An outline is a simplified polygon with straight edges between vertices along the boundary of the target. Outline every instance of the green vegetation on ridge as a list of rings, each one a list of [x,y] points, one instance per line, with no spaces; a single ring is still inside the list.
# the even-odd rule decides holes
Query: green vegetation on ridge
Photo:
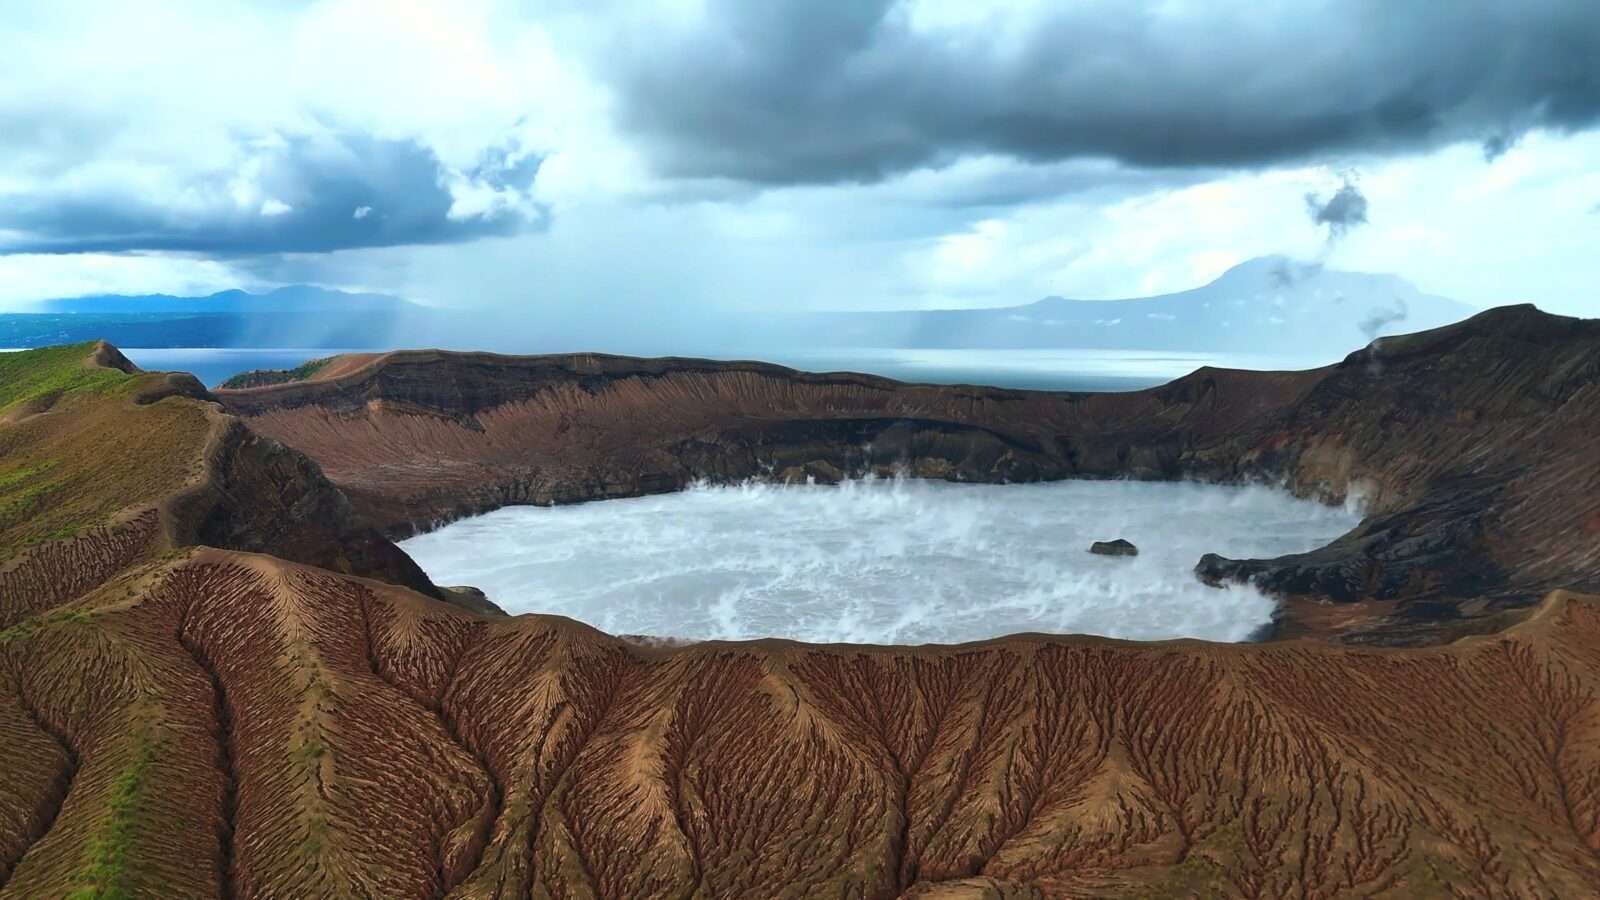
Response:
[[[126,384],[132,377],[119,370],[89,365],[88,361],[95,345],[91,342],[38,349],[0,353],[0,413],[18,404],[41,398],[78,393],[106,394]]]
[[[140,405],[132,399],[139,386],[166,376],[129,374],[92,363],[95,343],[80,344],[0,354],[0,563],[31,544],[71,537],[105,522],[116,513],[158,500],[196,476],[209,426],[203,406],[180,397]]]
[[[49,628],[59,625],[71,625],[82,624],[90,621],[90,613],[80,609],[59,609],[25,619],[13,626],[0,630],[0,646],[16,641],[25,640]]]
[[[85,863],[74,879],[82,886],[68,895],[69,900],[120,900],[134,896],[131,868],[136,857],[134,853],[147,770],[156,757],[156,746],[146,734],[141,740],[134,758],[112,783],[107,801],[107,817],[88,845]]]
[[[327,357],[308,361],[291,369],[266,369],[254,370],[238,374],[229,378],[219,386],[223,389],[245,389],[308,380],[331,362],[334,357]]]

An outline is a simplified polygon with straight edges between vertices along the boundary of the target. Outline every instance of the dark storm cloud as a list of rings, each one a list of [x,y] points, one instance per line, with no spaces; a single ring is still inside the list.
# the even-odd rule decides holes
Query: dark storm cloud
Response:
[[[1368,201],[1353,181],[1347,177],[1342,186],[1324,201],[1319,194],[1308,193],[1305,197],[1308,212],[1314,224],[1327,226],[1329,241],[1342,239],[1351,229],[1367,223]]]
[[[1177,189],[1220,177],[1223,171],[1210,167],[1179,170],[1138,169],[1112,165],[1080,165],[1075,160],[1062,163],[1031,166],[1007,166],[974,178],[945,178],[924,201],[949,208],[981,208],[1013,206],[1045,198],[1090,194],[1120,196],[1164,189]]]
[[[1085,3],[1043,12],[1017,34],[978,23],[955,32],[913,27],[910,7],[894,0],[710,0],[704,22],[689,32],[652,31],[618,51],[609,76],[620,90],[620,124],[643,139],[662,171],[675,176],[729,178],[761,184],[864,182],[971,154],[996,153],[1039,163],[1090,155],[1141,167],[1256,166],[1342,154],[1407,152],[1465,140],[1480,143],[1490,158],[1506,150],[1529,128],[1580,131],[1600,121],[1600,4],[1592,0],[1413,2],[1358,0],[1312,4],[1195,3],[1185,13],[1138,3]]]
[[[412,141],[386,140],[359,134],[285,137],[259,146],[253,182],[261,200],[242,204],[235,199],[233,182],[246,173],[214,171],[188,180],[183,197],[167,198],[125,193],[64,193],[47,189],[12,198],[0,210],[0,233],[11,231],[13,238],[0,237],[0,253],[58,253],[142,251],[184,251],[226,256],[456,242],[515,232],[542,224],[543,212],[529,206],[492,208],[480,214],[451,217],[450,175],[432,150]],[[539,159],[512,147],[489,150],[475,170],[460,176],[492,190],[525,189],[537,171]]]
[[[1520,141],[1521,133],[1505,133],[1492,135],[1484,140],[1482,148],[1485,160],[1492,162],[1513,148]]]

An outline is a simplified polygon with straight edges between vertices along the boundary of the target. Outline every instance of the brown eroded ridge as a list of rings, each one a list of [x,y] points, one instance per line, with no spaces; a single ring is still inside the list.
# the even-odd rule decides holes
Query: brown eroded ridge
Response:
[[[1600,600],[1556,592],[1511,630],[1428,649],[1358,649],[1322,642],[1138,644],[1076,637],[1013,639],[949,648],[816,647],[776,641],[648,651],[557,617],[484,618],[400,588],[257,555],[196,550],[65,608],[4,645],[0,719],[11,752],[0,802],[0,896],[212,896],[235,897],[1010,897],[1195,896],[1260,897],[1587,896],[1600,876]]]
[[[1303,372],[1253,372],[1205,368],[1151,391],[1111,394],[1076,394],[908,384],[863,375],[803,373],[765,364],[582,355],[527,357],[412,350],[333,361],[305,380],[216,395],[254,430],[304,451],[351,497],[357,509],[394,538],[510,503],[558,503],[674,490],[698,479],[834,479],[869,472],[986,482],[1089,477],[1263,481],[1332,502],[1361,497],[1371,513],[1358,529],[1321,550],[1276,560],[1201,559],[1198,573],[1209,579],[1249,578],[1285,598],[1279,632],[1392,644],[1423,643],[1499,628],[1553,588],[1600,589],[1600,456],[1592,447],[1600,412],[1600,322],[1558,317],[1527,306],[1496,309],[1444,329],[1378,340],[1335,366]]]
[[[1160,389],[1124,395],[1070,395],[924,386],[742,363],[407,352],[325,364],[308,380],[211,395],[188,377],[141,373],[106,344],[0,357],[0,897],[562,898],[1579,897],[1600,887],[1600,600],[1595,589],[1596,460],[1583,451],[1597,416],[1597,325],[1511,307],[1444,330],[1381,341],[1332,368],[1303,373],[1200,372]],[[501,502],[564,501],[674,488],[694,478],[835,478],[902,467],[924,477],[982,480],[1116,476],[1275,479],[1306,495],[1369,494],[1374,514],[1330,547],[1278,561],[1203,560],[1208,577],[1252,577],[1285,595],[1281,640],[1239,645],[1030,636],[948,647],[811,646],[781,641],[644,646],[562,618],[480,612],[468,593],[436,589],[386,537]]]

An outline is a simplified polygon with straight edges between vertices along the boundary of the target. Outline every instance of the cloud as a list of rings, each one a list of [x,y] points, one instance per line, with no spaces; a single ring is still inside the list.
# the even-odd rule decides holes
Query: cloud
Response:
[[[159,190],[101,182],[40,183],[5,196],[0,204],[0,236],[0,253],[66,253],[148,251],[183,251],[225,256],[461,242],[541,227],[547,211],[533,200],[528,189],[540,163],[538,156],[491,149],[477,166],[464,173],[447,168],[430,148],[411,140],[388,139],[348,131],[285,135],[276,133],[241,142],[239,157],[215,168],[160,173]]]
[[[1430,291],[1489,305],[1524,296],[1560,311],[1595,316],[1593,229],[1571,227],[1600,196],[1600,130],[1593,125],[1598,5],[1574,0],[1266,3],[1238,0],[792,2],[495,0],[306,0],[294,3],[177,0],[118,5],[12,0],[0,48],[0,111],[0,250],[47,246],[51,253],[0,255],[0,300],[100,292],[183,292],[306,281],[460,306],[495,305],[482,332],[539,335],[538,349],[563,350],[589,343],[565,325],[586,315],[608,329],[640,310],[895,308],[1014,305],[1052,294],[1092,299],[1135,296],[1192,287],[1239,260],[1271,253],[1320,260],[1327,232],[1308,217],[1303,194],[1337,192],[1339,169],[1360,166],[1360,189],[1379,214],[1337,246],[1339,269],[1402,273]],[[968,267],[939,259],[944,239],[1003,222],[1003,235]],[[294,209],[276,218],[259,215],[269,199]],[[1490,166],[1484,154],[1516,145]]]
[[[599,71],[616,89],[618,120],[667,175],[773,184],[865,182],[986,152],[1037,162],[1096,156],[1139,167],[1262,166],[1346,154],[1400,154],[1466,141],[1498,154],[1528,130],[1580,131],[1600,122],[1600,5],[1588,0],[1549,0],[1511,7],[1499,0],[1464,0],[1444,6],[1365,0],[1315,5],[1246,2],[1017,4],[1003,8],[913,0],[707,0],[700,16],[665,20],[610,48]]]
[[[490,147],[483,151],[477,164],[467,174],[468,178],[479,181],[497,190],[526,190],[531,187],[539,171],[543,161],[541,156],[524,147],[516,137],[512,136],[500,145]]]
[[[1003,157],[983,156],[965,158],[935,172],[915,171],[886,183],[881,195],[895,199],[913,199],[925,205],[977,211],[1036,203],[1049,198],[1084,195],[1119,199],[1152,191],[1179,189],[1223,176],[1225,171],[1213,168],[1169,169],[1131,168],[1106,159],[1081,159],[1024,165]]]
[[[1343,238],[1351,229],[1367,223],[1368,200],[1361,192],[1350,175],[1346,175],[1340,188],[1324,201],[1317,193],[1308,193],[1304,196],[1308,212],[1314,224],[1327,226],[1329,242]]]
[[[42,299],[83,296],[89,294],[139,292],[199,296],[236,288],[259,290],[273,286],[248,276],[226,262],[183,256],[153,254],[49,255],[0,255],[0,312],[33,311],[32,304]]]

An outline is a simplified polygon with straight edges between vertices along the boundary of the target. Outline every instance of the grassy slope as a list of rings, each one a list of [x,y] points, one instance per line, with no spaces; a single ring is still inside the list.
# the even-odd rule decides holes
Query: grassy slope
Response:
[[[0,354],[0,563],[22,548],[41,541],[70,537],[123,510],[157,501],[197,474],[208,427],[202,405],[176,397],[144,405],[134,401],[139,388],[160,375],[131,375],[89,364],[93,343]],[[7,422],[4,415],[21,411],[30,403],[48,409]]]
[[[117,370],[89,365],[87,361],[96,346],[92,342],[0,354],[0,413],[4,413],[25,402],[56,396],[85,394],[100,395],[111,393],[125,387],[134,377]]]
[[[0,630],[0,672],[12,673],[17,682],[0,690],[0,703],[29,704],[36,722],[52,725],[57,742],[70,741],[77,756],[64,775],[71,788],[48,808],[43,824],[0,887],[0,896],[47,896],[107,900],[145,896],[199,896],[213,868],[214,829],[194,825],[195,794],[206,797],[211,758],[191,745],[179,746],[186,735],[203,734],[212,696],[187,655],[177,649],[171,620],[126,630],[122,620],[151,566],[139,566],[84,596]],[[0,354],[0,566],[29,552],[34,545],[84,534],[121,512],[157,504],[200,476],[205,447],[213,426],[205,404],[179,395],[148,402],[167,377],[162,374],[131,374],[94,364],[95,343]],[[193,884],[174,886],[177,872],[192,876]],[[0,789],[0,804],[15,800]]]

